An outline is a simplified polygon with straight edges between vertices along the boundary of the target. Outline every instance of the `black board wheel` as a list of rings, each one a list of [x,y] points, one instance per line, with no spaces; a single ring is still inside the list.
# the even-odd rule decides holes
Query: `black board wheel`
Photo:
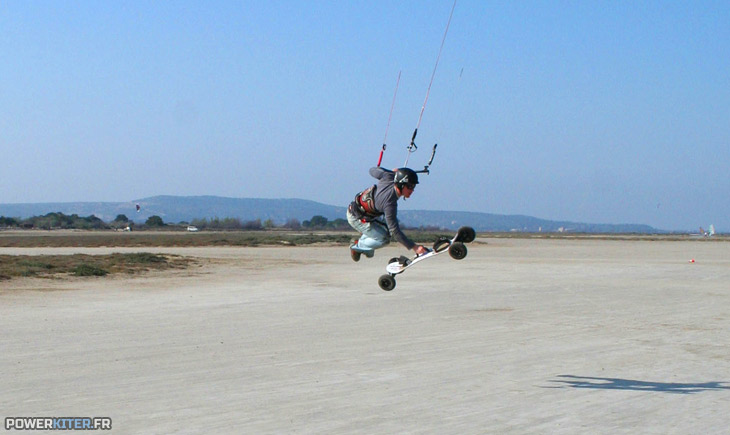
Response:
[[[465,226],[458,229],[456,240],[463,243],[469,243],[474,240],[476,236],[476,231],[471,227]]]
[[[386,275],[383,275],[379,278],[378,283],[381,289],[386,291],[390,291],[394,289],[396,285],[396,282],[394,277],[388,274],[384,274]]]
[[[463,243],[459,242],[454,242],[449,248],[449,254],[453,259],[460,260],[466,257],[467,253],[467,248]]]
[[[396,262],[399,262],[399,258],[398,257],[394,257],[392,258],[388,261],[388,265],[389,264]]]

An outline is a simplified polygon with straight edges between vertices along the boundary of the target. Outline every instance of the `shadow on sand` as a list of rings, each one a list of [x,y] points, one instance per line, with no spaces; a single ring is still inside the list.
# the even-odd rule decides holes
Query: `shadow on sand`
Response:
[[[672,383],[650,382],[626,379],[594,377],[585,377],[569,375],[559,375],[558,378],[550,381],[559,385],[547,387],[548,388],[566,388],[589,389],[621,390],[638,391],[658,392],[680,394],[692,394],[707,391],[726,390],[730,390],[730,386],[725,382],[683,383]]]

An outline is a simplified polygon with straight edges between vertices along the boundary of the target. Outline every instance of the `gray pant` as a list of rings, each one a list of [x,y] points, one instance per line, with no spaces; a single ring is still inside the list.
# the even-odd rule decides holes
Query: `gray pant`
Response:
[[[371,257],[374,255],[374,250],[387,245],[390,241],[390,233],[385,225],[377,221],[369,222],[363,222],[355,216],[348,210],[347,215],[348,222],[354,229],[362,234],[357,243],[351,246],[351,249],[365,254],[366,256]]]

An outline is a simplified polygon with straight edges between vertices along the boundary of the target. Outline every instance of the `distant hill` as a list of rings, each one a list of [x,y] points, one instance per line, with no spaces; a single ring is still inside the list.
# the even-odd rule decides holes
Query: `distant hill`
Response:
[[[300,199],[271,199],[231,198],[212,196],[156,196],[127,202],[93,202],[14,204],[0,204],[0,216],[22,218],[44,215],[50,212],[59,212],[70,215],[88,216],[92,214],[107,222],[114,220],[121,213],[133,221],[143,222],[151,216],[158,215],[167,223],[189,222],[194,219],[211,218],[238,218],[244,221],[272,219],[278,226],[290,219],[308,220],[317,215],[323,216],[330,220],[345,217],[346,208]],[[470,225],[478,231],[494,231],[555,232],[561,229],[572,232],[601,233],[659,233],[663,232],[647,225],[631,224],[601,224],[553,221],[527,216],[451,211],[400,210],[399,219],[403,225],[413,227],[436,227],[455,229],[463,225]],[[140,212],[136,211],[136,204],[140,204]]]

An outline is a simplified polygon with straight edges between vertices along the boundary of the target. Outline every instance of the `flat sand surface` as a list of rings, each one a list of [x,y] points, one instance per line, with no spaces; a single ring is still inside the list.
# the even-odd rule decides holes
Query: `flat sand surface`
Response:
[[[699,240],[682,242],[654,241],[483,239],[488,244],[471,244],[468,257],[458,262],[444,255],[422,262],[398,276],[395,291],[385,293],[376,285],[388,259],[406,252],[396,245],[379,250],[375,258],[353,263],[344,247],[92,249],[0,249],[0,254],[162,252],[207,258],[203,266],[185,271],[154,273],[137,277],[0,281],[0,417],[17,416],[112,417],[113,433],[156,434],[185,433],[240,433],[629,434],[726,434],[730,428],[730,243]]]

